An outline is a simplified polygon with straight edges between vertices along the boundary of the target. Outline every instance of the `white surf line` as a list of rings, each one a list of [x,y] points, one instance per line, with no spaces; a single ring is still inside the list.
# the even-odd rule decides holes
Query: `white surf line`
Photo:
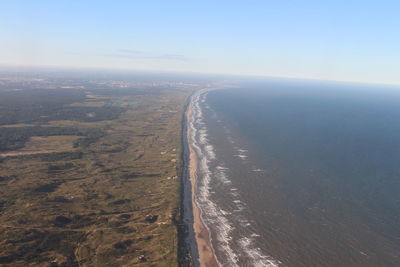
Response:
[[[216,227],[216,237],[219,246],[217,250],[224,254],[228,262],[221,264],[220,259],[218,259],[210,237],[211,247],[218,262],[219,266],[227,266],[238,267],[239,258],[238,254],[234,251],[231,245],[232,240],[231,233],[234,228],[227,217],[233,213],[240,213],[245,209],[246,205],[239,199],[239,195],[236,188],[230,188],[230,194],[236,198],[233,201],[237,209],[230,212],[224,211],[213,202],[210,197],[213,192],[210,184],[212,179],[213,174],[225,184],[227,185],[232,184],[226,173],[227,168],[219,165],[216,168],[217,172],[215,175],[210,169],[209,163],[216,158],[214,147],[209,143],[207,126],[205,126],[203,114],[200,104],[205,102],[207,92],[199,92],[196,96],[192,98],[193,103],[192,107],[192,117],[190,121],[191,134],[190,138],[198,159],[199,169],[197,184],[198,185],[197,192],[195,199],[197,205],[201,210],[201,219],[207,230],[211,233],[208,223]],[[251,233],[249,237],[239,237],[237,241],[239,246],[244,254],[249,258],[253,266],[267,266],[271,267],[278,266],[279,262],[271,257],[263,254],[260,249],[254,246],[254,237],[259,236],[255,233]],[[247,158],[247,150],[236,148],[241,159]],[[242,219],[240,225],[243,229],[247,227],[251,224],[246,220]],[[255,169],[255,171],[263,171],[260,169]]]
[[[203,124],[202,117],[202,113],[199,106],[199,102],[201,94],[205,91],[200,91],[193,96],[191,100],[192,110],[191,117],[189,121],[190,133],[190,140],[191,144],[194,149],[197,158],[197,162],[204,168],[204,164],[207,168],[207,159],[204,157],[199,144],[198,144],[196,136],[199,135],[194,123]],[[199,173],[197,174],[195,190],[201,192],[200,197],[198,192],[193,192],[194,196],[194,200],[196,205],[200,211],[200,218],[201,222],[210,234],[210,229],[204,217],[206,210],[201,204],[202,200],[204,202],[202,195],[209,199],[210,190],[209,181],[208,183],[209,178],[207,172],[202,177],[202,181],[200,181]],[[219,266],[222,266],[217,257],[212,242],[212,237],[210,236],[209,240],[210,244],[209,245]],[[204,173],[204,169],[200,169],[200,166],[197,166],[199,171]],[[200,186],[200,182],[203,182],[204,186]]]

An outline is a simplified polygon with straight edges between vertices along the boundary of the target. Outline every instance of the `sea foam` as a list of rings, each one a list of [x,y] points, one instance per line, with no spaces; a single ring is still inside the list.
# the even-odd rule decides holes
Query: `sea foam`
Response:
[[[238,188],[233,187],[228,174],[229,170],[218,158],[215,148],[210,142],[201,104],[204,106],[206,101],[207,92],[200,92],[192,97],[192,113],[189,119],[190,137],[190,142],[196,154],[198,167],[195,199],[197,205],[201,211],[201,218],[205,226],[211,233],[211,242],[216,253],[217,260],[220,266],[239,266],[240,262],[239,256],[245,255],[252,262],[252,266],[277,266],[278,262],[267,256],[258,248],[254,246],[255,233],[250,233],[246,236],[233,237],[232,233],[237,227],[246,228],[251,225],[249,221],[242,218],[241,212],[246,209],[246,205],[240,197]],[[213,182],[218,182],[226,187],[227,194],[226,198],[231,197],[234,205],[234,209],[229,211],[220,207],[214,197],[217,195],[221,198],[220,193],[216,194],[212,186]],[[247,150],[236,148],[237,156],[242,159],[247,159]],[[236,143],[232,137],[228,136],[228,141],[232,144]],[[239,224],[233,222],[236,215],[243,219],[236,220]],[[208,105],[206,109],[211,109]],[[239,246],[240,251],[236,251]]]

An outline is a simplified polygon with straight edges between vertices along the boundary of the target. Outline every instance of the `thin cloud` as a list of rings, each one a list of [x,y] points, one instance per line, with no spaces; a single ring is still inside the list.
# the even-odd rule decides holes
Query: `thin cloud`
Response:
[[[156,58],[160,59],[169,60],[188,61],[187,57],[183,56],[184,55],[172,54],[163,54],[165,55],[161,55]]]
[[[182,62],[186,61],[190,61],[189,60],[186,56],[178,54],[155,54],[148,52],[136,50],[124,49],[119,49],[116,53],[108,54],[107,56],[122,58],[131,59],[159,60],[174,61],[180,61]]]
[[[143,51],[134,50],[126,49],[119,49],[118,52],[128,54],[136,54],[134,55],[141,54],[145,54],[145,52]]]

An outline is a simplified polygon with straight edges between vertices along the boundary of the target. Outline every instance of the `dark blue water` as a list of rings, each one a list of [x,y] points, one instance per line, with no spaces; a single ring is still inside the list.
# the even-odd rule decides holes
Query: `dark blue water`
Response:
[[[214,244],[221,264],[242,266],[261,265],[270,259],[272,264],[288,266],[400,266],[400,88],[353,84],[277,81],[250,83],[237,88],[217,90],[206,93],[201,105],[209,143],[213,148],[216,159],[210,166],[215,168],[210,186],[211,195],[210,200],[226,215],[226,221],[220,225],[227,225],[232,239],[226,240],[217,235],[222,227],[214,228]],[[236,253],[235,257],[229,257],[222,250],[229,246]]]

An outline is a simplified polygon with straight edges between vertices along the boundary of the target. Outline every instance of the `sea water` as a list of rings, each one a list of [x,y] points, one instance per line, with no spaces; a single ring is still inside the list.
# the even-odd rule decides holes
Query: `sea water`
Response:
[[[195,194],[205,224],[211,232],[212,244],[219,262],[223,266],[400,266],[400,88],[372,85],[280,80],[267,80],[254,82],[243,82],[236,87],[202,92],[192,98],[193,108],[192,117],[189,121],[192,134],[191,141],[198,157],[198,182]]]

